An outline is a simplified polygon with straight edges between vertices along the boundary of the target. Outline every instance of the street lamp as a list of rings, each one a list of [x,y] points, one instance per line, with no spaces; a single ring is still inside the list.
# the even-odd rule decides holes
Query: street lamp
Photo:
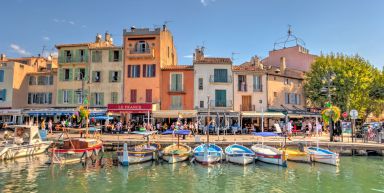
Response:
[[[336,77],[336,74],[334,72],[330,71],[328,71],[326,75],[322,80],[323,85],[324,84],[327,84],[327,88],[323,87],[322,89],[321,87],[321,92],[327,92],[327,97],[330,104],[332,104],[331,99],[331,86],[333,82]],[[330,141],[333,141],[333,133],[334,127],[332,117],[332,111],[330,111],[329,127],[330,131]]]

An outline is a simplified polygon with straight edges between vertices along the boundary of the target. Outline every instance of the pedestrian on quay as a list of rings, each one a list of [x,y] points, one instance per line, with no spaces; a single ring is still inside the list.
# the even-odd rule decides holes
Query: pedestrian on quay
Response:
[[[45,122],[44,118],[41,123],[41,129],[44,130],[46,129]]]
[[[52,129],[53,126],[52,119],[49,119],[48,126],[48,127],[50,134],[53,134],[53,127]]]
[[[311,121],[309,120],[307,124],[307,133],[309,138],[313,137],[312,136],[312,129],[313,129]]]
[[[317,132],[317,133],[319,137],[322,136],[322,126],[321,122],[317,122],[316,126]]]
[[[288,136],[288,140],[291,140],[293,125],[292,127],[292,122],[294,121],[290,120],[286,125],[287,132]]]

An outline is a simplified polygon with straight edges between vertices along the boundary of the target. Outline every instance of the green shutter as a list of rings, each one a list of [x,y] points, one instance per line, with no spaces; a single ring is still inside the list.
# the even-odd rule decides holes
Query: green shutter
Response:
[[[80,68],[75,68],[75,73],[74,74],[75,80],[79,80]]]
[[[113,62],[113,50],[109,50],[109,62]]]
[[[84,49],[84,60],[87,64],[88,60],[88,54],[89,50],[88,49]]]
[[[100,93],[100,103],[103,107],[104,105],[104,93]]]
[[[122,61],[122,56],[123,58],[122,54],[122,50],[119,50],[119,60],[117,61]]]
[[[91,93],[91,99],[90,103],[92,106],[95,105],[95,93]]]
[[[64,81],[64,69],[60,68],[59,71],[59,79],[60,81]]]
[[[91,78],[92,82],[95,82],[96,72],[97,71],[92,71],[92,77]]]
[[[57,99],[58,104],[63,104],[63,90],[59,89],[61,90],[58,90],[58,94]]]
[[[118,82],[121,82],[122,72],[120,71],[118,71]]]
[[[112,82],[113,78],[113,71],[109,71],[109,82]]]
[[[69,104],[73,104],[74,103],[73,98],[74,100],[74,94],[73,90],[68,90],[68,102]]]
[[[72,81],[73,79],[73,69],[71,68],[69,68],[69,77],[68,81]]]
[[[92,62],[95,62],[96,60],[95,51],[93,49],[91,52],[92,60]]]
[[[171,74],[171,91],[176,91],[177,87],[176,89],[177,74]]]
[[[62,49],[60,49],[58,53],[59,55],[59,63],[64,63],[65,62],[64,57],[64,50]]]
[[[78,49],[77,49],[73,50],[73,52],[75,54],[72,55],[74,63],[75,62],[80,62],[80,50]]]
[[[89,73],[89,68],[85,68],[85,75],[84,76],[85,80],[90,80]]]

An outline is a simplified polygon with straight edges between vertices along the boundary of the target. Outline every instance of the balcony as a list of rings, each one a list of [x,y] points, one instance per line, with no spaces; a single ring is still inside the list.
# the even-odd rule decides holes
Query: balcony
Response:
[[[173,105],[171,104],[169,108],[171,110],[183,110],[183,106],[181,104],[179,105]]]
[[[233,106],[232,100],[210,100],[210,108],[232,108]]]
[[[65,56],[59,56],[59,63],[63,64],[64,63],[86,63],[88,62],[88,58],[84,56],[77,57]]]
[[[153,48],[148,48],[144,49],[131,49],[129,50],[129,54],[126,56],[130,59],[154,59],[155,55],[155,49]]]
[[[240,110],[243,111],[255,111],[255,105],[240,105]]]
[[[185,90],[183,89],[176,89],[172,88],[174,89],[171,88],[168,92],[169,93],[181,93],[179,94],[185,93]]]
[[[210,75],[210,77],[209,82],[212,83],[232,83],[232,76],[227,76],[226,78],[220,77],[221,78],[216,77],[216,79],[214,75]]]

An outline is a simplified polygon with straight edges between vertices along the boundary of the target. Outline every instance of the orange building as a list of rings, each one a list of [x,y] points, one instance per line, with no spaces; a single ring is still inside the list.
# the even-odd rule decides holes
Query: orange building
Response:
[[[146,114],[152,111],[152,109],[158,109],[160,105],[161,72],[161,68],[167,66],[175,66],[177,63],[177,58],[176,49],[173,42],[173,37],[171,33],[164,24],[163,27],[152,30],[145,28],[137,28],[133,27],[129,30],[124,30],[123,34],[124,62],[124,83],[123,92],[124,96],[123,101],[125,103],[124,108],[117,111],[114,109],[109,109],[114,112],[126,113],[130,115],[138,120],[142,120]]]

